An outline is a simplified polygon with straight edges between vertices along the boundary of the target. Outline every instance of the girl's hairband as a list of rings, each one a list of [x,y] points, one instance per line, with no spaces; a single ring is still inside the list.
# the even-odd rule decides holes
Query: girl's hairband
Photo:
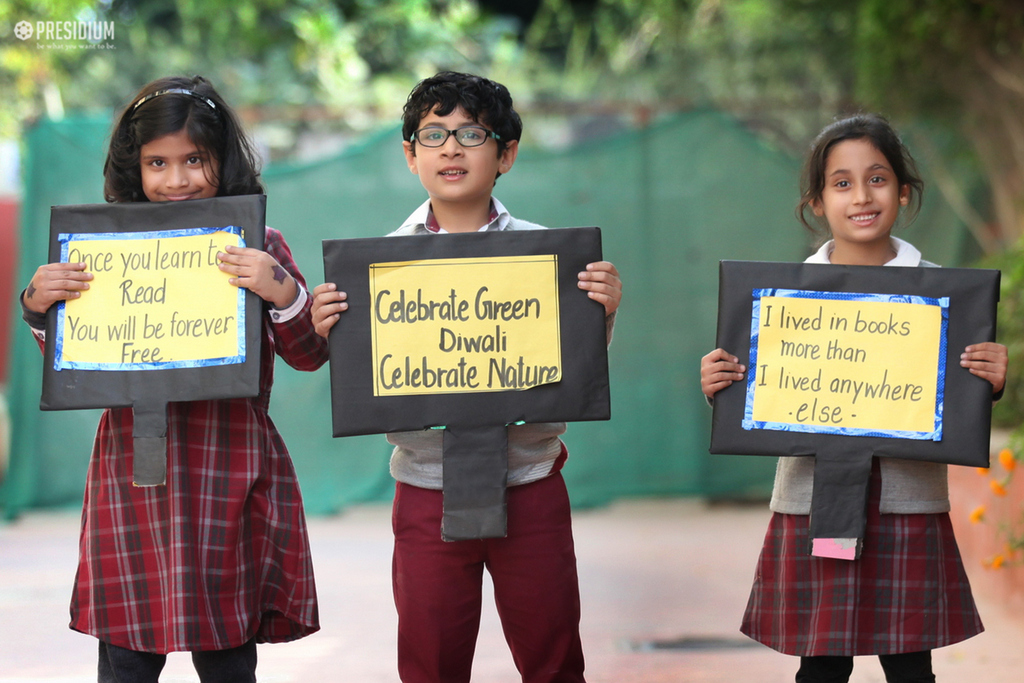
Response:
[[[192,90],[181,88],[172,88],[157,91],[149,94],[139,99],[133,106],[133,111],[137,110],[139,106],[156,97],[167,94],[184,94],[196,98],[205,103],[216,111],[216,105],[212,100],[199,94]]]

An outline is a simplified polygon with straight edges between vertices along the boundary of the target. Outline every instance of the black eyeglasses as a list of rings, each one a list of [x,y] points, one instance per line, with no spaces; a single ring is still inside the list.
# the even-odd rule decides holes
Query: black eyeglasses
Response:
[[[452,130],[432,126],[417,130],[410,137],[410,142],[417,142],[425,147],[434,148],[443,146],[451,135],[454,135],[459,144],[465,147],[476,147],[484,144],[488,138],[501,139],[499,135],[480,126],[465,126]]]

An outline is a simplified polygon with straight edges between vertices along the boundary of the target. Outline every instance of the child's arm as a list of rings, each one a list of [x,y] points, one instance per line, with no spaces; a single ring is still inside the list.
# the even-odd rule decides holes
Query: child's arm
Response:
[[[41,351],[44,347],[45,335],[46,312],[54,304],[64,300],[80,298],[82,292],[90,288],[88,281],[93,280],[93,275],[85,270],[86,263],[50,263],[40,266],[19,298],[23,312],[23,318],[32,331]]]
[[[221,271],[233,275],[229,280],[230,284],[248,289],[281,310],[290,306],[298,295],[298,284],[288,271],[267,251],[251,248],[244,248],[231,245],[227,245],[225,249],[227,253],[219,252],[217,256],[220,261],[219,267]]]
[[[313,289],[312,320],[316,333],[322,337],[327,338],[330,330],[340,317],[341,313],[347,310],[348,306],[346,300],[348,295],[344,292],[336,291],[337,287],[334,283],[324,283]]]
[[[620,303],[622,295],[622,284],[617,270],[614,265],[606,261],[589,263],[584,272],[579,273],[578,287],[587,291],[590,298],[604,305],[607,318],[615,313]]]
[[[1002,344],[991,342],[984,342],[966,347],[960,362],[961,366],[968,369],[971,373],[989,381],[993,387],[993,395],[1000,395],[1004,387],[1008,363],[1007,348]]]
[[[43,314],[55,303],[65,300],[79,298],[82,292],[89,289],[89,281],[93,279],[93,275],[86,271],[86,263],[49,263],[39,267],[22,295],[23,306],[34,313]]]
[[[606,261],[588,263],[585,271],[578,274],[578,287],[587,291],[588,297],[602,304],[605,309],[605,320],[606,344],[611,344],[617,309],[621,301],[622,291],[622,284],[617,270],[614,265]]]
[[[267,228],[264,250],[227,246],[224,253],[219,254],[221,271],[235,276],[228,279],[231,285],[249,289],[274,307],[264,313],[273,325],[274,351],[291,367],[304,371],[316,370],[326,362],[328,354],[326,341],[314,333],[310,325],[311,313],[311,297],[307,295],[305,281],[284,238],[278,231]]]
[[[716,393],[743,378],[743,373],[746,369],[744,365],[739,364],[739,359],[720,348],[718,348],[701,358],[701,385],[702,391],[709,400],[713,398]]]

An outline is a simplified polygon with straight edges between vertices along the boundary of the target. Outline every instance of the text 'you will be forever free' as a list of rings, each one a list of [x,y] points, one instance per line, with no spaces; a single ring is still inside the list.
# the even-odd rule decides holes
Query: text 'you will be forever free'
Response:
[[[83,262],[94,277],[87,292],[80,299],[65,301],[60,329],[62,342],[57,366],[87,369],[119,369],[134,365],[148,368],[180,366],[197,363],[240,362],[244,309],[243,291],[229,284],[227,275],[219,270],[217,255],[227,245],[245,246],[236,228],[210,228],[168,233],[134,233],[130,235],[63,235],[62,261]]]

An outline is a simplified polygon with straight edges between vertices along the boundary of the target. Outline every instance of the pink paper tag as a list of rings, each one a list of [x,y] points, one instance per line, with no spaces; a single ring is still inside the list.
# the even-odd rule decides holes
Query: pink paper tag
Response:
[[[815,538],[812,542],[812,556],[846,560],[855,560],[857,555],[857,545],[858,539],[852,538]]]

